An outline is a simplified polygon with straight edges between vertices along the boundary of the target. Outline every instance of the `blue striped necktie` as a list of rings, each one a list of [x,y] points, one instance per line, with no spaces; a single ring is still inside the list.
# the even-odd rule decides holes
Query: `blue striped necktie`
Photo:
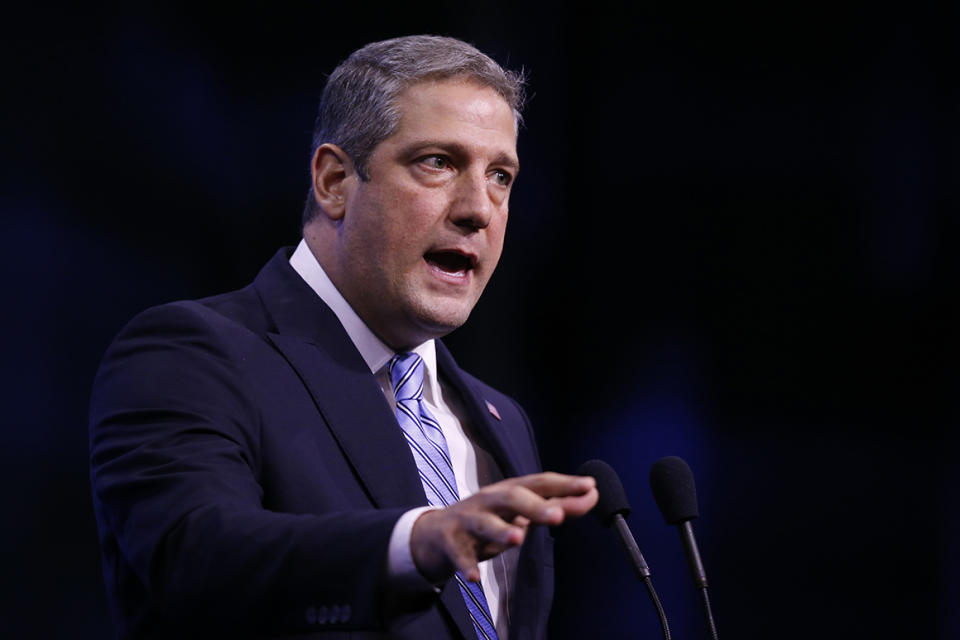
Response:
[[[422,359],[415,353],[402,353],[394,356],[389,363],[388,368],[395,397],[397,418],[417,465],[421,482],[430,505],[444,507],[459,501],[459,495],[445,437],[437,421],[431,414],[423,401],[423,389],[424,367]],[[455,577],[474,625],[479,640],[498,640],[481,584],[466,581],[458,571]]]

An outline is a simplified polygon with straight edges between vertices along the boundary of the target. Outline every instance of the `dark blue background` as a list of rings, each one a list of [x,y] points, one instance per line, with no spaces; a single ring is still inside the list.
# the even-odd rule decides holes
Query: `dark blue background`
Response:
[[[410,33],[442,33],[470,40],[508,66],[529,69],[532,95],[520,141],[522,172],[514,193],[506,250],[499,270],[469,323],[447,340],[463,366],[521,399],[536,423],[546,466],[567,472],[596,456],[618,468],[635,509],[630,519],[679,639],[706,637],[676,533],[662,523],[646,484],[650,463],[669,453],[686,457],[696,473],[701,509],[698,529],[720,634],[727,638],[902,637],[953,638],[960,635],[956,495],[956,249],[958,119],[956,9],[946,4],[816,6],[798,2],[734,8],[727,3],[603,2],[532,7],[510,2],[397,4],[259,3],[163,4],[119,8],[46,6],[8,16],[3,25],[3,158],[0,166],[5,352],[2,385],[7,418],[0,449],[6,494],[0,615],[13,637],[107,637],[110,633],[86,468],[86,407],[91,379],[107,342],[136,311],[161,302],[244,286],[279,246],[297,243],[313,117],[324,76],[349,52],[369,41]],[[558,582],[551,637],[658,638],[658,622],[611,536],[590,519],[558,529]]]

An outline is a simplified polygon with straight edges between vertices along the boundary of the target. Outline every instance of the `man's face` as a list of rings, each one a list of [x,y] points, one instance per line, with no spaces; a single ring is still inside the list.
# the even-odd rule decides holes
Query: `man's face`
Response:
[[[493,272],[502,251],[511,185],[518,170],[515,121],[510,107],[496,92],[469,81],[451,80],[415,84],[399,95],[400,123],[395,133],[375,148],[368,162],[369,181],[348,180],[345,212],[337,231],[338,287],[367,325],[394,349],[408,348],[447,333],[465,322]]]

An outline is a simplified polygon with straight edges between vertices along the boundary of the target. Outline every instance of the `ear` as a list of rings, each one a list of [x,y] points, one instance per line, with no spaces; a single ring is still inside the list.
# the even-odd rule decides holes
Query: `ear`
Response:
[[[338,146],[330,143],[326,143],[317,148],[312,158],[311,167],[313,194],[316,203],[326,216],[332,220],[340,220],[344,215],[351,184],[357,180],[357,175],[352,162],[348,155]]]

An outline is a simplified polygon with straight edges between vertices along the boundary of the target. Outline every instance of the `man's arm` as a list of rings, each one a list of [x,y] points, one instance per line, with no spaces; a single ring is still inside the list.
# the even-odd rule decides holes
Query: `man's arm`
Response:
[[[480,577],[477,563],[500,553],[509,548],[521,545],[530,525],[560,525],[567,517],[578,517],[588,512],[597,503],[598,495],[593,478],[545,472],[505,480],[485,487],[470,497],[444,509],[426,512],[416,521],[411,537],[411,550],[415,563],[424,576],[435,582],[446,579],[455,571],[461,571],[467,580],[478,581]]]
[[[262,460],[260,413],[243,372],[244,359],[196,304],[175,304],[151,310],[131,323],[108,350],[95,384],[91,405],[91,480],[108,570],[108,589],[117,593],[125,617],[227,629],[248,625],[277,629],[306,626],[304,613],[311,606],[350,606],[349,627],[381,627],[377,601],[389,535],[403,509],[330,511],[321,515],[281,513],[265,509],[260,478]]]
[[[251,350],[273,348],[248,332],[240,339],[227,333],[243,329],[197,303],[178,303],[150,310],[133,321],[108,350],[95,384],[91,407],[91,478],[108,573],[108,587],[127,619],[223,629],[252,625],[272,630],[307,628],[310,607],[346,605],[350,608],[349,628],[383,628],[382,607],[387,546],[393,527],[405,509],[374,509],[369,503],[293,515],[265,504],[264,466],[282,464],[275,456],[269,462],[263,447],[266,431],[279,425],[263,424],[262,391],[250,384]],[[474,576],[476,562],[521,543],[529,524],[554,524],[590,509],[596,498],[591,481],[546,473],[496,483],[450,508],[420,515],[411,534],[410,550],[421,573],[436,583],[446,580],[457,567]],[[300,492],[340,492],[336,487],[298,485]],[[312,420],[318,418],[311,402]]]

